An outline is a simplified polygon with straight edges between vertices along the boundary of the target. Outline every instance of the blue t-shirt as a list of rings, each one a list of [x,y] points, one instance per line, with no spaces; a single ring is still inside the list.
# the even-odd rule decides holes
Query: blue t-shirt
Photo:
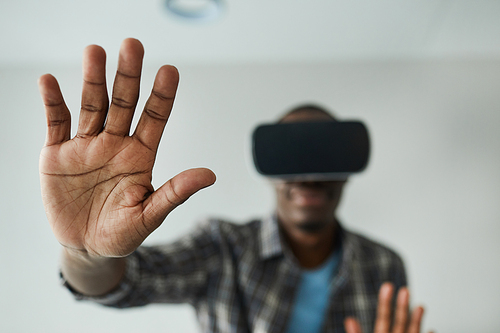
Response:
[[[313,270],[304,270],[301,276],[301,281],[297,291],[294,307],[289,321],[287,333],[304,333],[302,332],[314,333],[319,332],[322,326],[327,308],[329,296],[329,287],[332,276],[336,273],[341,257],[341,251],[338,247],[320,267]]]

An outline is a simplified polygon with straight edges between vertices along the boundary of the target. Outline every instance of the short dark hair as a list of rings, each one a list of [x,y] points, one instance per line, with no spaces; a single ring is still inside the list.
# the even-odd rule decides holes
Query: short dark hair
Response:
[[[301,104],[291,109],[284,114],[284,115],[279,118],[278,123],[283,121],[284,118],[290,115],[292,115],[298,113],[308,112],[315,113],[320,113],[325,115],[329,117],[334,121],[337,121],[336,117],[329,111],[327,109],[316,104]]]

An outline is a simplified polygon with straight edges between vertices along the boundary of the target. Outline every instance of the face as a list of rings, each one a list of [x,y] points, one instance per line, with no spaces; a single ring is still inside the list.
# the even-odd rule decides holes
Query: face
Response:
[[[274,183],[277,197],[277,211],[280,222],[289,232],[293,230],[309,234],[315,234],[320,233],[327,227],[335,224],[335,212],[339,204],[345,181],[279,181]],[[304,110],[304,111],[285,116],[280,122],[328,121],[332,121],[331,117],[323,113]]]
[[[339,204],[343,188],[345,181],[305,182],[287,182],[283,181],[275,183],[275,187],[277,198],[277,212],[280,220],[284,227],[288,229],[298,229],[306,233],[318,233],[325,229],[326,227],[335,223],[335,212]]]

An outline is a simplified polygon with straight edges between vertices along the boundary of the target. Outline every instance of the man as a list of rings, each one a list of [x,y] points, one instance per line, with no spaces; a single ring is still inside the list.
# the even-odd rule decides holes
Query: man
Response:
[[[423,309],[418,307],[408,320],[408,294],[402,262],[392,251],[342,228],[334,216],[345,182],[280,182],[276,183],[277,215],[240,226],[222,221],[209,221],[176,243],[158,247],[139,247],[146,237],[159,226],[170,212],[196,192],[214,183],[215,175],[208,169],[191,169],[178,174],[155,191],[151,184],[152,170],[158,145],[172,107],[178,81],[177,69],[165,65],[158,71],[153,89],[133,135],[129,135],[132,118],[138,100],[143,48],[139,41],[127,38],[122,45],[110,105],[105,80],[105,52],[96,45],[87,47],[84,53],[82,107],[76,136],[70,140],[70,116],[55,78],[47,74],[40,78],[39,85],[46,112],[48,129],[46,141],[40,157],[40,171],[43,202],[54,234],[63,247],[61,270],[66,285],[79,299],[91,299],[102,304],[118,307],[137,306],[157,302],[189,302],[195,307],[203,330],[207,332],[264,332],[325,331],[370,332],[374,326],[377,333],[389,332],[391,325],[391,302],[395,287],[399,289],[393,332],[419,332]],[[316,108],[302,108],[284,116],[283,122],[331,120],[331,116]]]

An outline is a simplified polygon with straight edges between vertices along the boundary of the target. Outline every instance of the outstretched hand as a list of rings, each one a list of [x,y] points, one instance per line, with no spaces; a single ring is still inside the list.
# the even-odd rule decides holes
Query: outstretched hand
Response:
[[[142,243],[147,236],[161,224],[168,213],[199,190],[214,183],[216,178],[212,171],[203,168],[187,170],[172,178],[155,191],[151,183],[152,171],[159,142],[171,111],[178,83],[178,72],[174,67],[164,66],[159,69],[149,98],[133,135],[129,135],[133,115],[137,104],[144,51],[141,43],[134,39],[126,39],[121,46],[117,70],[110,104],[108,98],[105,76],[106,54],[100,46],[92,45],[85,48],[83,62],[83,88],[79,124],[76,136],[71,139],[71,116],[55,78],[49,74],[40,77],[39,86],[46,113],[47,131],[46,141],[40,156],[40,170],[42,197],[48,220],[57,239],[65,247],[95,256],[118,257],[130,254]]]
[[[379,292],[377,312],[374,333],[420,333],[421,325],[424,309],[420,306],[414,309],[409,319],[409,292],[406,287],[402,287],[398,292],[396,304],[396,309],[394,315],[394,323],[392,320],[392,313],[391,304],[394,293],[394,286],[390,283],[384,283],[381,287]],[[344,323],[345,331],[348,333],[363,333],[359,323],[355,318],[347,317]]]

